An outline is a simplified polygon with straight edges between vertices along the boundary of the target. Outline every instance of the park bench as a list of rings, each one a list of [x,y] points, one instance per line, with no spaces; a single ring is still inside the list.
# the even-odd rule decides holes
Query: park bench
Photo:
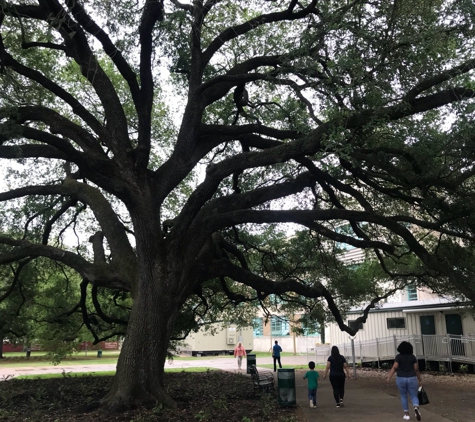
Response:
[[[255,365],[250,365],[250,372],[254,387],[254,391],[264,391],[269,392],[274,389],[274,377],[271,371],[262,370],[258,371]]]

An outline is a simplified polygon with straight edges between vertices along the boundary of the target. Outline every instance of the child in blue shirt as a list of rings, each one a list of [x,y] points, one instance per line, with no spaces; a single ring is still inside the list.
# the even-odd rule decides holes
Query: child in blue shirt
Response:
[[[310,370],[306,372],[303,378],[308,380],[308,396],[310,403],[310,408],[316,408],[316,396],[317,392],[318,384],[319,373],[315,369],[315,362],[311,361],[308,364]]]

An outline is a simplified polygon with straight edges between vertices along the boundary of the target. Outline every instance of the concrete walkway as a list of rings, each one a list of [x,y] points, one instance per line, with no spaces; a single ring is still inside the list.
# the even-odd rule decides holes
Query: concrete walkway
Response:
[[[324,381],[320,379],[317,394],[317,408],[313,409],[309,407],[309,401],[306,396],[306,381],[296,376],[297,402],[301,407],[309,422],[317,421],[334,422],[365,421],[363,422],[392,422],[403,421],[403,413],[399,397],[396,393],[395,380],[391,381],[391,387],[386,388],[386,393],[383,389],[367,388],[362,388],[358,381],[351,379],[346,381],[345,388],[345,406],[341,408],[336,408],[336,404],[334,400],[331,386],[328,379]],[[450,420],[429,411],[425,407],[421,407],[422,421],[439,422],[451,422]],[[416,421],[413,413],[411,412],[411,420]]]
[[[329,379],[324,381],[320,378],[317,396],[317,409],[310,408],[307,396],[307,385],[302,373],[296,372],[296,388],[297,402],[301,407],[308,421],[343,422],[359,421],[370,422],[393,422],[402,421],[403,413],[395,385],[382,388],[366,388],[353,379],[347,380],[345,391],[345,408],[336,408]],[[0,381],[13,376],[52,373],[73,372],[95,372],[115,370],[115,364],[107,364],[105,365],[66,365],[34,367],[20,367],[10,368],[0,367]],[[236,360],[227,358],[202,358],[198,360],[176,360],[171,363],[166,362],[166,368],[183,369],[193,367],[211,367],[237,373]],[[425,407],[421,407],[422,420],[433,422],[451,422],[451,421],[430,411]],[[307,356],[296,356],[294,357],[283,357],[282,362],[285,366],[292,365],[307,365]],[[257,366],[272,363],[272,358],[258,358]],[[415,417],[411,413],[411,420],[415,421]]]

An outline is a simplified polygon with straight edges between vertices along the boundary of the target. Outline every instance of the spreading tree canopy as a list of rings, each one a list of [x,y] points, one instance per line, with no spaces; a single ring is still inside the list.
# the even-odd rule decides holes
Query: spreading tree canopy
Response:
[[[8,265],[13,275],[27,260],[48,259],[75,270],[81,276],[77,309],[97,338],[93,316],[116,327],[128,327],[111,392],[101,402],[114,409],[153,401],[173,405],[163,386],[163,368],[170,340],[221,303],[238,305],[250,300],[264,303],[273,294],[287,301],[324,302],[343,330],[354,333],[342,320],[339,300],[352,295],[352,275],[338,264],[339,245],[345,244],[370,251],[395,289],[406,279],[475,300],[473,274],[475,138],[473,130],[475,83],[474,6],[472,0],[193,0],[32,0],[14,1],[0,0],[0,155],[3,165],[11,163],[1,194],[0,264]],[[370,306],[387,292],[368,285],[357,271],[356,296],[365,297],[373,290]],[[367,267],[366,275],[378,273]]]

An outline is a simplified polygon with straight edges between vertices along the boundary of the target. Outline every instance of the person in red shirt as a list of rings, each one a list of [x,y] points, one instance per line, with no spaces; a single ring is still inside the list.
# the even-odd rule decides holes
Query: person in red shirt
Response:
[[[241,368],[243,356],[246,356],[246,351],[242,345],[242,344],[240,341],[234,350],[234,356],[237,357],[238,365],[238,369],[241,370]]]

